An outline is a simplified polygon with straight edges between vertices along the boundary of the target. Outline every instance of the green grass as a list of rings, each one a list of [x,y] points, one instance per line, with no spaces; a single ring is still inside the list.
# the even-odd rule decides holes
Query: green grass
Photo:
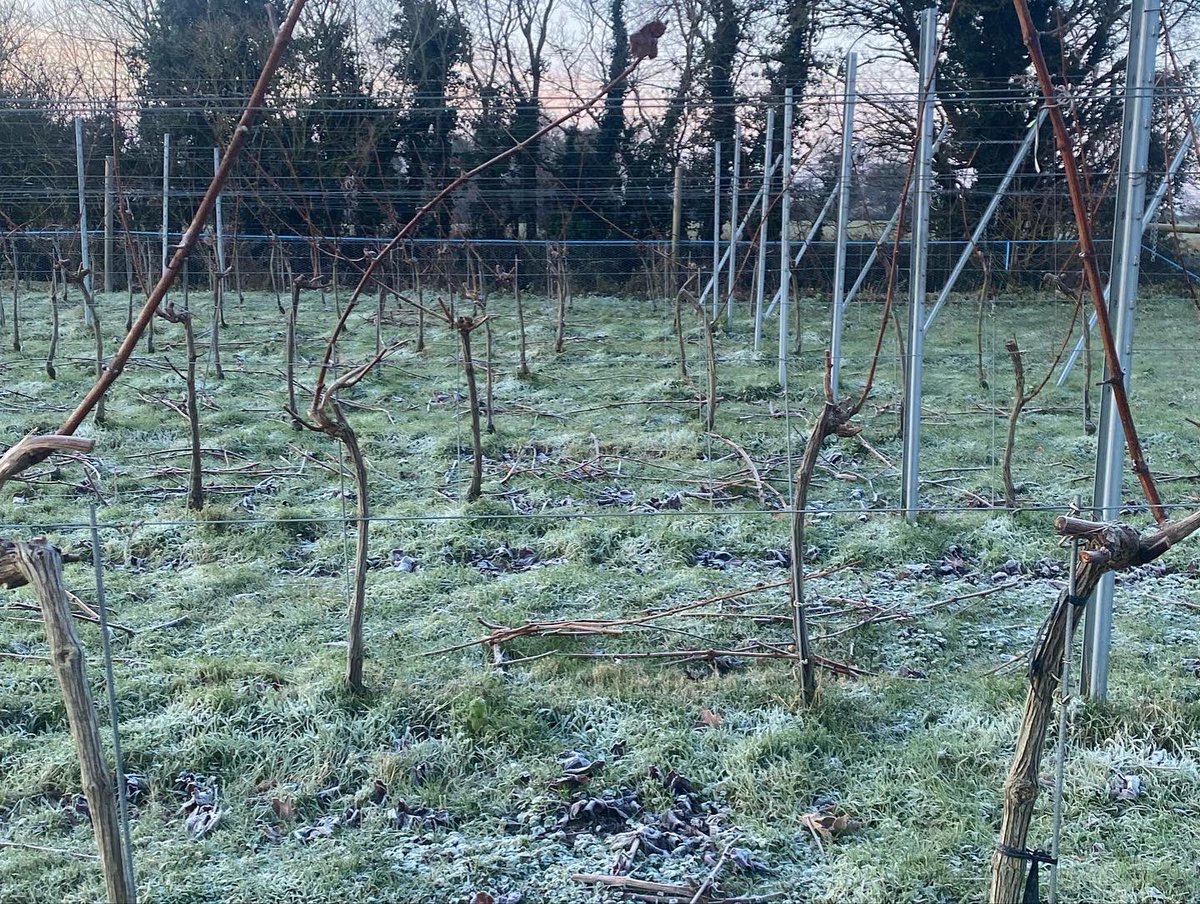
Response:
[[[1027,510],[1014,514],[977,507],[1001,496],[998,465],[1012,377],[1003,341],[1018,338],[1031,382],[1041,377],[1071,317],[1067,306],[1038,297],[1002,298],[983,320],[985,388],[976,380],[974,304],[946,308],[927,340],[922,503],[944,510],[908,525],[897,517],[898,473],[853,438],[829,443],[811,491],[813,568],[859,563],[812,584],[817,651],[872,672],[857,682],[824,675],[819,701],[805,707],[788,666],[754,659],[719,674],[704,664],[625,658],[538,657],[498,672],[478,648],[423,655],[482,635],[485,622],[628,616],[784,578],[762,559],[787,544],[787,520],[767,507],[731,447],[702,433],[696,402],[704,355],[694,329],[688,357],[696,385],[680,380],[669,311],[636,298],[576,298],[564,355],[553,355],[552,305],[528,300],[531,380],[516,379],[511,299],[495,298],[497,434],[486,438],[485,498],[465,504],[470,442],[454,336],[432,325],[425,354],[404,349],[345,399],[370,465],[373,524],[366,632],[368,694],[356,699],[342,692],[347,550],[339,450],[322,436],[292,431],[283,412],[282,334],[272,299],[255,295],[229,312],[224,382],[206,375],[201,395],[209,506],[197,515],[184,509],[185,453],[187,423],[160,400],[182,400],[182,383],[162,361],[182,362],[182,337],[166,327],[115,386],[105,426],[94,425],[108,596],[116,620],[144,631],[114,639],[126,767],[148,780],[132,824],[144,901],[339,901],[468,902],[476,891],[522,892],[524,903],[611,900],[570,876],[609,870],[613,856],[604,837],[563,834],[557,823],[568,797],[550,787],[559,753],[575,749],[608,762],[587,793],[635,791],[653,813],[671,804],[651,766],[687,775],[703,799],[728,808],[718,841],[748,848],[772,869],[768,875],[725,874],[724,888],[800,901],[974,901],[982,899],[1025,685],[1019,670],[993,671],[1029,646],[1059,583],[1027,573],[1041,559],[1064,564],[1049,522],[1074,496],[1088,497],[1095,440],[1082,432],[1082,367],[1062,390],[1050,386],[1021,421],[1015,474]],[[1167,556],[1168,573],[1120,582],[1110,701],[1076,709],[1067,771],[1061,899],[1186,902],[1200,897],[1200,682],[1194,674],[1197,587],[1190,543]],[[0,671],[0,839],[83,852],[94,849],[89,826],[59,802],[80,786],[59,689],[44,660],[44,637],[29,611],[7,608]],[[720,337],[718,432],[747,451],[771,488],[787,496],[787,453],[799,455],[816,405],[828,325],[824,301],[804,302],[804,346],[785,389],[777,385],[772,344],[755,357],[746,325]],[[1146,448],[1170,503],[1195,506],[1200,457],[1188,418],[1200,410],[1200,387],[1179,364],[1194,355],[1200,327],[1186,300],[1153,294],[1141,302],[1132,396]],[[45,299],[25,298],[24,349],[0,360],[0,437],[53,428],[89,384],[90,343],[75,309],[65,312],[58,381],[44,379]],[[504,649],[510,659],[559,652],[617,654],[789,642],[786,623],[683,616],[619,636],[519,639]],[[0,490],[5,534],[47,533],[67,550],[87,547],[84,471],[69,461]],[[0,846],[0,901],[95,901],[103,892],[95,860]],[[879,383],[863,417],[867,442],[890,462],[899,462],[896,345],[888,335]],[[203,839],[186,835],[174,779],[185,770],[216,778],[225,816]],[[984,587],[1010,558],[1027,571],[1020,587],[856,629],[856,601],[912,611]],[[857,304],[847,326],[846,390],[860,385],[880,308]],[[819,849],[799,817],[830,799],[862,825]],[[308,386],[333,307],[303,300],[301,381]],[[534,548],[545,567],[490,576],[468,563],[502,545]],[[695,854],[638,860],[633,875],[675,881],[708,873]],[[451,829],[398,829],[386,816],[397,800],[449,811]],[[291,831],[360,804],[363,825],[303,844]],[[633,490],[636,506],[683,491],[682,507],[652,515],[600,502],[611,489]],[[782,588],[743,596],[724,611],[788,612]],[[374,326],[356,321],[342,361],[361,361],[374,350]],[[970,575],[919,574],[954,545],[966,552]],[[1113,772],[1142,776],[1146,793],[1133,803],[1111,799]],[[700,550],[726,550],[744,562],[723,572],[695,565]],[[100,694],[98,632],[82,625],[91,673]],[[89,566],[69,566],[69,583],[91,601]],[[412,317],[390,311],[387,336],[412,336]],[[1030,842],[1047,841],[1049,802],[1043,795]],[[391,566],[394,549],[422,563],[412,575]],[[719,727],[696,730],[702,709],[720,714]],[[114,297],[105,323],[122,318]],[[371,802],[377,780],[389,799]]]

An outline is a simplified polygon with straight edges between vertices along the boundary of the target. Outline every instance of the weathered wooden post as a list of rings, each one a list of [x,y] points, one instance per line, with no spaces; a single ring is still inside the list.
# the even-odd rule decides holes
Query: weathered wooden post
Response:
[[[64,696],[70,732],[80,761],[82,790],[87,800],[101,861],[108,901],[112,904],[135,904],[136,887],[123,853],[116,798],[115,777],[103,755],[91,692],[87,680],[84,652],[75,631],[62,574],[62,555],[56,548],[44,539],[14,542],[0,541],[0,556],[6,545],[12,551],[21,576],[30,584],[39,601],[50,650],[50,658]]]

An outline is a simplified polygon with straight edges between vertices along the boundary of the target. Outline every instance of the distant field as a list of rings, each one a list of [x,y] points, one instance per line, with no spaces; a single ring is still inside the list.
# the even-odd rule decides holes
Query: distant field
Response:
[[[824,302],[804,301],[787,387],[778,386],[773,321],[761,355],[754,355],[744,302],[734,331],[717,335],[719,404],[714,437],[697,418],[705,363],[696,318],[687,314],[689,380],[681,379],[671,312],[664,303],[624,297],[577,297],[568,315],[566,351],[553,354],[553,303],[527,298],[531,379],[516,378],[513,298],[494,296],[496,433],[487,437],[483,500],[463,501],[471,449],[457,345],[447,328],[430,323],[425,353],[408,345],[344,399],[370,465],[373,524],[367,610],[367,696],[342,692],[350,487],[337,447],[320,435],[293,432],[284,413],[283,322],[271,297],[229,301],[222,382],[203,359],[202,423],[210,505],[199,515],[185,510],[187,422],[180,414],[182,336],[167,324],[115,386],[95,447],[108,597],[114,619],[139,633],[113,637],[127,771],[139,774],[133,833],[144,901],[470,902],[479,891],[511,904],[617,901],[617,896],[571,878],[620,868],[639,879],[675,883],[707,876],[721,851],[739,851],[720,876],[725,892],[799,902],[980,901],[984,895],[1003,789],[1025,689],[1021,661],[1067,572],[1049,523],[1075,497],[1088,498],[1096,440],[1083,431],[1083,365],[1060,390],[1051,382],[1020,421],[1015,471],[1023,512],[1004,512],[998,467],[1013,379],[1004,340],[1018,339],[1030,384],[1041,380],[1071,321],[1071,306],[1039,296],[1002,297],[977,321],[972,298],[945,308],[926,341],[922,505],[942,510],[909,526],[897,516],[899,357],[890,331],[862,437],[827,444],[812,491],[811,586],[817,652],[869,674],[853,679],[825,672],[819,702],[806,708],[790,666],[754,656],[790,643],[784,560],[788,521],[778,510],[819,400],[829,316]],[[1199,541],[1119,582],[1111,700],[1075,710],[1067,769],[1061,901],[1200,900]],[[79,775],[41,627],[8,595],[0,665],[0,840],[72,852],[95,849],[77,798]],[[1141,302],[1131,389],[1136,418],[1166,498],[1182,512],[1200,503],[1200,377],[1190,365],[1200,344],[1200,322],[1190,300],[1152,295]],[[90,383],[91,343],[75,307],[65,311],[56,382],[44,376],[48,307],[42,294],[23,299],[21,353],[5,331],[0,386],[2,444],[55,425]],[[86,550],[88,488],[80,465],[68,462],[0,490],[0,516],[8,533],[45,533],[66,549]],[[0,846],[0,901],[85,902],[103,896],[96,862],[71,853]],[[503,645],[504,669],[479,647],[425,655],[487,634],[490,626],[578,618],[623,619],[741,591],[746,593],[658,621],[587,636],[527,637]],[[881,310],[875,301],[856,304],[848,320],[844,391],[860,387]],[[302,301],[302,400],[335,307],[312,292]],[[184,829],[187,781],[217,794],[220,824],[198,839]],[[354,319],[342,364],[364,361],[375,350],[374,301]],[[816,811],[852,816],[853,829],[820,842],[801,817]],[[388,307],[383,339],[413,336],[414,314]],[[72,589],[92,601],[90,564],[67,567]],[[1143,785],[1135,800],[1116,800],[1112,784],[1135,775]],[[1050,803],[1043,795],[1030,842],[1047,841]],[[91,673],[100,685],[98,633],[84,624]],[[124,321],[123,298],[105,301],[105,333]],[[741,651],[741,656],[657,658],[666,651]],[[192,293],[204,325],[209,302]]]

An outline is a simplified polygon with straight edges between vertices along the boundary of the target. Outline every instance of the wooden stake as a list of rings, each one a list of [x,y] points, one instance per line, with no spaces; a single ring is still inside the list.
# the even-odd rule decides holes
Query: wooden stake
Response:
[[[45,366],[46,372],[50,379],[56,379],[55,359],[59,340],[60,326],[60,318],[58,300],[58,270],[52,266],[51,273],[50,309],[51,313],[51,331]]]
[[[37,596],[45,625],[51,655],[50,659],[63,692],[70,732],[80,761],[82,790],[87,800],[110,904],[133,904],[136,900],[136,887],[123,855],[115,794],[115,777],[103,755],[92,696],[87,678],[84,652],[75,631],[62,574],[62,555],[43,538],[14,544],[20,569]]]
[[[566,245],[555,245],[551,252],[553,256],[552,270],[555,276],[554,285],[557,303],[556,335],[554,347],[555,353],[561,353],[564,347],[565,339],[565,320],[569,297],[567,269],[565,260],[566,252]]]
[[[715,415],[718,402],[717,397],[717,362],[714,331],[720,317],[719,307],[711,320],[698,300],[685,290],[681,292],[681,296],[686,295],[692,303],[699,317],[705,344],[707,379],[707,392],[704,407],[703,405],[705,430],[711,433],[715,428]]]
[[[185,377],[187,414],[189,423],[190,443],[190,470],[187,506],[190,510],[199,511],[203,509],[204,501],[199,415],[196,382],[197,363],[199,356],[196,342],[192,315],[188,310],[176,311],[173,301],[168,301],[160,310],[160,314],[164,319],[182,326],[184,331],[187,359],[187,368]]]
[[[459,334],[462,348],[470,409],[473,452],[472,475],[466,498],[469,502],[477,500],[481,496],[483,454],[481,434],[479,401],[476,376],[471,349],[471,332],[480,324],[469,317],[461,316],[455,320],[455,327]]]

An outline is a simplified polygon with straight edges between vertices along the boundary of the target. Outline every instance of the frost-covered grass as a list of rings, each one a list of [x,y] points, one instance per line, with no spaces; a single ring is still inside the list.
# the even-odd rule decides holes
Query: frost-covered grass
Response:
[[[1014,515],[976,507],[994,496],[1011,378],[1002,342],[1016,335],[1038,380],[1070,317],[1066,306],[1040,298],[1003,299],[984,321],[986,388],[975,377],[973,304],[947,307],[927,341],[923,501],[950,510],[909,525],[897,518],[898,472],[854,439],[829,443],[813,488],[812,568],[858,563],[812,583],[817,651],[871,672],[856,682],[824,675],[819,701],[805,707],[788,666],[750,659],[730,668],[619,656],[540,657],[549,652],[614,654],[788,643],[787,622],[693,616],[615,636],[519,639],[504,650],[508,659],[535,657],[500,672],[478,648],[423,655],[485,633],[483,625],[578,617],[626,617],[784,578],[765,558],[787,544],[787,520],[764,505],[738,454],[699,426],[703,349],[688,346],[694,385],[680,380],[669,311],[638,299],[576,298],[565,353],[552,354],[551,304],[529,299],[531,380],[516,379],[510,300],[496,297],[497,433],[486,438],[485,498],[466,505],[469,435],[453,336],[432,325],[426,354],[403,350],[346,399],[370,465],[374,514],[367,619],[367,695],[342,692],[346,590],[344,512],[354,511],[335,447],[320,436],[292,432],[282,411],[281,328],[271,299],[251,295],[246,311],[230,310],[223,381],[205,377],[202,417],[211,502],[198,516],[182,506],[186,445],[186,421],[160,401],[183,399],[178,376],[150,363],[181,362],[182,340],[167,326],[116,386],[97,444],[108,598],[116,619],[141,631],[114,639],[126,769],[147,779],[133,825],[139,881],[145,901],[338,901],[467,902],[475,892],[523,893],[523,903],[611,900],[570,876],[607,871],[614,856],[604,836],[563,832],[557,823],[570,795],[549,787],[566,749],[607,760],[585,794],[634,792],[655,813],[671,803],[652,766],[685,774],[703,799],[728,808],[719,843],[736,842],[771,867],[768,875],[725,874],[724,888],[800,901],[974,901],[983,898],[1005,775],[1022,706],[1022,669],[994,670],[1027,649],[1065,573],[1049,521],[1074,495],[1088,496],[1094,441],[1081,430],[1081,371],[1034,402],[1019,432],[1016,477],[1029,510]],[[1120,582],[1110,701],[1076,707],[1067,769],[1062,900],[1188,901],[1200,898],[1200,706],[1193,544],[1167,557],[1168,571]],[[32,612],[8,608],[0,668],[0,839],[84,853],[93,848],[87,823],[61,801],[80,785],[60,697]],[[749,453],[769,487],[788,495],[787,454],[799,455],[819,394],[826,306],[808,301],[804,345],[785,391],[777,385],[772,346],[755,358],[746,327],[720,337],[718,432]],[[1186,478],[1200,471],[1193,433],[1200,386],[1172,362],[1193,354],[1200,329],[1187,301],[1154,296],[1142,302],[1132,399],[1157,474]],[[0,424],[6,440],[53,426],[88,385],[90,344],[74,311],[65,313],[58,382],[44,379],[45,301],[25,300],[25,351],[3,355]],[[5,534],[47,533],[68,550],[84,547],[87,495],[77,463],[0,491]],[[93,901],[103,893],[93,859],[0,846],[0,901]],[[866,439],[884,459],[899,461],[896,342],[889,336],[877,391],[865,412]],[[175,781],[185,771],[215,779],[224,816],[215,832],[196,840],[185,833]],[[858,386],[880,309],[869,303],[851,313],[845,388]],[[819,847],[799,817],[825,802],[853,815],[861,827]],[[698,854],[638,860],[633,875],[675,881],[708,873]],[[501,547],[533,549],[543,567],[489,576],[470,562]],[[416,832],[387,819],[397,801],[448,811],[452,827]],[[303,844],[291,832],[359,805],[363,823]],[[311,364],[332,309],[305,298],[301,350]],[[784,591],[770,588],[722,609],[786,616]],[[343,351],[347,363],[373,351],[374,326],[362,322]],[[1196,503],[1194,478],[1163,483],[1166,497],[1182,508]],[[1137,800],[1115,801],[1109,788],[1116,773],[1143,780]],[[724,570],[696,566],[697,552],[728,551],[742,563]],[[911,615],[854,628],[866,604]],[[97,631],[81,626],[93,676],[100,676]],[[70,585],[90,601],[90,569],[69,566]],[[387,336],[412,335],[411,316],[390,313]],[[1021,583],[989,596],[944,602],[1015,578]],[[1046,842],[1048,801],[1043,797],[1031,841]],[[958,546],[963,566],[940,575],[949,547]],[[414,574],[392,567],[399,553],[420,563]],[[704,709],[719,715],[719,726],[696,728]],[[645,512],[678,492],[681,507]]]

